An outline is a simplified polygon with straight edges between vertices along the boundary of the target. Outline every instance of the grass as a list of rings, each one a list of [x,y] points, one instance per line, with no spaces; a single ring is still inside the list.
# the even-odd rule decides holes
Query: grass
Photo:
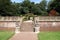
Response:
[[[2,31],[0,31],[0,40],[8,40],[14,33],[14,32]]]
[[[38,35],[38,40],[60,40],[60,32],[40,32]]]

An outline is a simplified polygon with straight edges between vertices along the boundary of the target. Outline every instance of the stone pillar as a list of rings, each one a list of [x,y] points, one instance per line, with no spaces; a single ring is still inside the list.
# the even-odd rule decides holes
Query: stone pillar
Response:
[[[20,33],[20,27],[16,27],[15,33]]]
[[[16,23],[16,28],[15,33],[20,33],[20,25],[19,24],[21,23],[17,22]]]
[[[40,25],[39,27],[39,22],[37,21],[35,21],[35,32],[38,33],[39,33]]]

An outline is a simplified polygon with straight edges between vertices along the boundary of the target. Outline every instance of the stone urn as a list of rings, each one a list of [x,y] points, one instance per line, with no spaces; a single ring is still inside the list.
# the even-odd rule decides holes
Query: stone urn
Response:
[[[40,29],[40,27],[35,27],[35,32],[37,33],[41,32],[39,31]]]

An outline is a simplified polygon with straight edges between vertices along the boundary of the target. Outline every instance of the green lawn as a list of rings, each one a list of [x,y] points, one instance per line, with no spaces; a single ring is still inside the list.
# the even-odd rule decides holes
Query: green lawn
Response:
[[[38,35],[38,39],[41,40],[60,40],[60,32],[40,32]]]
[[[8,40],[14,33],[14,32],[2,31],[0,31],[0,40]]]

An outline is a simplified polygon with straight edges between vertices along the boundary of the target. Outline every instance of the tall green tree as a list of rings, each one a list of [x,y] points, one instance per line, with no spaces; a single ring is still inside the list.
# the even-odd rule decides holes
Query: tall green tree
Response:
[[[14,3],[9,0],[0,0],[0,15],[5,16],[17,16],[24,15],[30,13],[31,13],[35,15],[40,15],[44,16],[45,14],[45,16],[49,14],[47,14],[47,8],[46,10],[47,6],[47,1],[45,0],[43,0],[39,3],[35,4],[35,2],[31,2],[30,0],[24,0],[24,1],[20,3],[15,3],[14,1]]]
[[[53,9],[55,9],[58,13],[59,11],[59,16],[60,14],[60,0],[52,0],[54,1],[50,4],[50,8]]]
[[[0,15],[5,16],[13,16],[17,13],[15,13],[16,9],[15,11],[15,6],[11,4],[11,1],[9,0],[0,0]]]
[[[10,5],[10,0],[0,0],[0,15],[6,15],[7,14],[8,16],[7,12]]]
[[[56,9],[57,8],[58,9],[60,5],[60,0],[54,0],[50,5],[50,6],[52,9]]]
[[[42,0],[39,4],[39,8],[41,9],[41,15],[43,16],[46,15],[44,16],[48,15],[47,10],[47,1],[46,0]]]
[[[52,4],[53,0],[50,0],[47,5],[47,11],[48,13],[51,9],[50,5]]]

